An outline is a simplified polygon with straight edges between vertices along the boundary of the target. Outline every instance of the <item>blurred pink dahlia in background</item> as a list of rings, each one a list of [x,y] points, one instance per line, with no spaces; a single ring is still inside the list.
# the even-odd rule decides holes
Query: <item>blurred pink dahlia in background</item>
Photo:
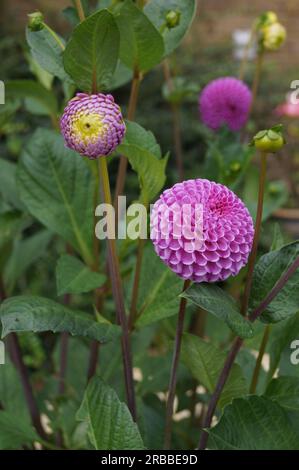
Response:
[[[285,102],[277,106],[275,110],[275,114],[280,117],[282,116],[290,118],[298,118],[299,116],[299,102],[293,102],[292,99],[292,95],[293,94],[289,93],[286,98]]]
[[[218,130],[221,126],[225,124],[233,131],[238,131],[246,124],[249,114],[252,96],[251,92],[245,83],[233,77],[226,77],[213,80],[204,88],[199,97],[199,108],[202,121],[208,127],[213,130]]]
[[[222,281],[231,276],[237,275],[241,268],[247,263],[253,240],[254,230],[253,222],[248,210],[242,201],[228,188],[220,184],[203,179],[195,179],[176,184],[171,188],[164,191],[154,205],[151,214],[151,237],[156,253],[167,266],[178,275],[184,279],[189,279],[195,282],[211,282]],[[180,235],[178,228],[180,222],[182,229]],[[188,207],[192,209],[184,211]],[[201,207],[201,213],[197,209]],[[198,220],[202,215],[202,221]],[[186,212],[187,216],[181,215]]]
[[[125,126],[120,108],[114,101],[113,95],[106,94],[93,94],[77,93],[75,97],[68,102],[60,121],[60,128],[65,141],[66,146],[91,159],[97,158],[101,156],[106,156],[113,152],[123,139],[125,132]]]

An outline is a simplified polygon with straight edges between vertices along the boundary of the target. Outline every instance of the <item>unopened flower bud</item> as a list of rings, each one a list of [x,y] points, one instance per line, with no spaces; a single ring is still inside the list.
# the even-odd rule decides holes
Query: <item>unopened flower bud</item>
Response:
[[[278,18],[276,14],[272,11],[266,11],[258,17],[257,23],[257,27],[260,28],[273,24],[278,22]]]
[[[38,11],[30,14],[28,14],[29,19],[28,24],[28,28],[32,31],[39,31],[43,29],[44,27],[44,17],[42,13]]]
[[[240,171],[241,167],[241,164],[238,162],[232,162],[230,165],[230,169],[231,171],[236,173]]]
[[[167,28],[171,29],[174,28],[179,25],[180,21],[181,13],[180,11],[170,10],[166,15],[166,24]]]
[[[255,147],[263,152],[268,153],[274,153],[281,149],[285,145],[285,140],[282,134],[282,126],[279,125],[267,130],[262,130],[257,133],[253,138],[251,145],[255,146]]]
[[[262,30],[262,38],[261,43],[264,49],[270,51],[274,51],[278,49],[282,45],[286,38],[286,29],[279,23],[277,22],[265,27]]]

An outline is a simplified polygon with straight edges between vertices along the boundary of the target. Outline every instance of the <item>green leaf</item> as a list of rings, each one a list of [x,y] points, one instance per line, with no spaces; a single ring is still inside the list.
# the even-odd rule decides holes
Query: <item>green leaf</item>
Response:
[[[299,256],[299,242],[297,241],[281,247],[281,249],[269,252],[261,257],[255,266],[250,301],[250,310],[253,310],[262,301],[295,259]],[[295,314],[299,311],[299,268],[289,280],[282,290],[277,295],[260,317],[263,322],[268,323],[276,323]]]
[[[108,386],[99,378],[94,378],[89,384],[87,388],[80,408],[77,414],[77,419],[86,422],[88,426],[88,432],[90,440],[96,450],[138,450],[145,449],[137,426],[133,421],[129,411],[125,404],[120,402],[118,397],[113,389]]]
[[[101,286],[107,278],[102,274],[91,271],[87,266],[74,256],[68,255],[62,255],[58,261],[56,269],[57,291],[59,296],[67,293],[74,294],[78,294],[88,292]]]
[[[136,326],[141,327],[171,316],[178,313],[179,305],[179,295],[182,291],[183,281],[164,265],[154,252],[152,247],[148,246],[144,253],[140,278],[139,285],[137,309],[138,315]]]
[[[299,312],[292,317],[285,320],[279,323],[274,325],[272,329],[270,338],[269,342],[270,366],[268,373],[268,381],[272,378],[277,368],[280,367],[281,360],[284,350],[289,357],[291,352],[290,345],[294,339],[296,339],[299,335]]]
[[[117,151],[127,157],[133,169],[138,174],[141,191],[140,200],[145,204],[149,204],[160,191],[164,185],[166,177],[165,171],[168,159],[168,156],[161,158],[161,150],[155,138],[151,132],[144,129],[136,123],[128,121],[126,124],[127,128],[124,140],[122,142],[118,147]]]
[[[270,250],[270,251],[274,251],[280,249],[285,244],[284,241],[283,235],[280,228],[280,225],[277,223],[274,224],[273,237],[272,244]]]
[[[242,316],[239,310],[237,303],[234,298],[229,295],[225,290],[220,288],[214,284],[204,283],[197,284],[194,284],[180,295],[189,300],[196,305],[206,310],[227,323],[228,327],[237,335],[243,338],[249,338],[253,336],[253,329],[251,323]]]
[[[65,47],[64,40],[57,35],[54,31],[50,30],[45,26],[41,31],[32,31],[27,28],[26,31],[26,39],[29,45],[31,54],[32,56],[41,67],[48,72],[64,81],[72,82],[71,78],[66,72],[63,65],[63,52]]]
[[[120,61],[118,61],[114,74],[112,78],[109,86],[109,90],[113,90],[123,86],[132,80],[132,70],[127,67]]]
[[[18,239],[15,241],[12,253],[5,267],[4,274],[4,278],[8,292],[12,292],[13,289],[16,282],[25,271],[41,257],[45,255],[48,246],[53,236],[53,234],[47,230],[40,230],[39,232],[25,239]]]
[[[0,317],[2,324],[2,338],[12,332],[28,331],[39,332],[47,331],[60,332],[68,332],[73,335],[83,336],[105,343],[118,337],[120,333],[120,328],[116,325],[105,323],[98,323],[88,314],[73,310],[54,301],[42,297],[24,296],[10,297],[0,305]]]
[[[133,70],[140,72],[147,72],[161,61],[164,53],[164,45],[162,36],[145,14],[130,0],[125,0],[116,18],[117,23],[120,33],[120,59],[126,66]]]
[[[21,198],[31,214],[47,227],[60,235],[76,249],[80,252],[88,264],[93,264],[92,250],[93,242],[93,205],[94,183],[91,173],[81,156],[65,147],[61,136],[52,131],[39,129],[33,135],[22,156],[18,171],[18,183]]]
[[[0,411],[0,449],[5,450],[17,449],[21,449],[25,445],[30,445],[35,441],[39,441],[39,437],[31,425],[26,421],[24,421],[18,417],[16,420],[16,416],[15,412]]]
[[[13,237],[17,232],[20,227],[21,223],[21,213],[13,211],[2,213],[0,215],[0,249],[8,243]]]
[[[24,392],[20,379],[19,373],[11,362],[8,355],[6,350],[5,364],[0,366],[0,391],[1,403],[3,407],[7,412],[12,413],[23,421],[30,423],[30,417],[26,403]]]
[[[5,130],[5,127],[13,117],[20,106],[21,105],[20,100],[16,99],[17,100],[11,100],[6,102],[5,104],[1,104],[0,109],[0,130],[2,131],[3,127]]]
[[[249,396],[249,397],[235,399],[232,404],[226,407],[222,416],[218,424],[209,431],[209,436],[208,447],[211,449],[224,450],[299,450],[299,437],[290,421],[285,411],[280,405],[265,397]]]
[[[181,12],[179,25],[174,28],[170,29],[164,29],[163,36],[165,48],[165,56],[170,54],[177,48],[190,27],[196,11],[196,4],[195,0],[151,0],[144,8],[145,15],[146,14],[159,31],[164,24],[167,13],[172,10]]]
[[[265,395],[273,400],[288,411],[294,411],[299,412],[299,377],[285,376],[272,380],[267,388]]]
[[[117,65],[119,50],[119,32],[114,17],[108,10],[104,9],[90,16],[84,21],[79,24],[74,30],[63,54],[64,67],[67,72],[72,78],[80,89],[90,93],[95,87],[98,91],[104,88],[109,88],[110,83]]]
[[[16,164],[2,158],[0,158],[0,193],[2,197],[8,204],[17,209],[23,210],[24,206],[20,200],[17,189],[16,178],[16,174],[17,166]]]
[[[58,108],[57,101],[54,94],[45,88],[39,83],[31,80],[13,80],[6,82],[5,86],[6,100],[19,98],[25,100],[30,98],[31,102],[33,102],[41,109],[44,114],[49,115],[56,115]]]
[[[214,390],[218,379],[226,359],[226,354],[215,347],[212,343],[208,343],[196,336],[186,333],[183,335],[182,348],[182,359],[186,366],[190,371],[194,378],[200,382],[211,394]],[[234,398],[246,394],[246,383],[239,365],[234,364],[218,404],[221,409],[227,404]]]

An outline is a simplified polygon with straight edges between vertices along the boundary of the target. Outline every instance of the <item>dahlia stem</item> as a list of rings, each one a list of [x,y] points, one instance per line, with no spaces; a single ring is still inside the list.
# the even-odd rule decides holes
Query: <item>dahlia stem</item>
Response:
[[[129,324],[129,329],[132,330],[137,316],[137,306],[139,286],[140,275],[141,273],[143,253],[144,252],[145,240],[140,238],[139,238],[138,242],[136,262],[132,292],[130,313],[128,322]]]
[[[109,236],[109,226],[113,226],[114,220],[108,220],[108,235],[107,239],[108,259],[113,295],[116,307],[117,315],[117,319],[122,329],[122,339],[121,339],[126,391],[127,400],[128,406],[134,420],[136,421],[136,410],[135,395],[133,377],[132,362],[129,333],[125,309],[119,264],[119,260],[117,255],[115,239],[111,236]],[[106,156],[99,157],[99,170],[103,200],[107,204],[112,205],[112,201]]]
[[[172,361],[170,380],[168,389],[168,395],[166,407],[166,422],[165,427],[164,448],[165,450],[170,449],[171,443],[172,422],[173,412],[173,408],[175,396],[177,379],[177,373],[179,361],[184,324],[186,308],[187,300],[182,297],[180,302],[177,325],[176,330],[175,342]],[[191,281],[185,280],[182,293],[189,287]]]
[[[98,363],[100,347],[101,345],[98,341],[94,340],[91,344],[90,349],[89,362],[87,376],[87,381],[88,381],[95,375]],[[103,306],[104,296],[102,291],[96,290],[95,293],[95,305],[98,312],[100,312],[101,311]]]
[[[249,51],[253,43],[254,37],[254,30],[255,29],[251,28],[250,36],[248,41],[244,50],[244,54],[241,63],[239,73],[239,78],[240,80],[244,80],[244,78],[246,67],[248,63],[248,61]]]
[[[84,21],[85,19],[85,15],[84,10],[82,5],[81,0],[74,0],[75,5],[77,10],[80,22]]]
[[[258,357],[257,357],[254,371],[252,377],[250,388],[249,390],[250,394],[254,394],[255,393],[258,382],[260,372],[263,358],[265,353],[266,347],[269,339],[270,333],[270,326],[269,324],[265,327],[263,336],[259,350]]]
[[[184,181],[184,171],[183,158],[182,143],[181,122],[180,109],[178,104],[171,103],[170,108],[172,113],[173,125],[173,135],[175,152],[176,164],[179,181]],[[171,73],[169,62],[166,58],[162,63],[164,78],[168,89],[171,93],[174,89],[173,79]]]
[[[264,55],[263,51],[260,51],[257,56],[255,70],[253,82],[252,87],[252,99],[250,109],[250,113],[253,111],[256,101],[257,94],[260,81],[262,67]]]
[[[242,315],[246,315],[248,307],[248,305],[251,289],[254,267],[257,254],[261,226],[262,220],[263,204],[265,187],[266,177],[267,157],[267,153],[261,152],[260,163],[259,188],[258,198],[256,218],[255,225],[255,230],[252,249],[249,258],[248,265],[248,269],[243,299],[241,311]]]
[[[250,322],[254,322],[258,318],[273,300],[279,292],[280,292],[291,277],[296,271],[299,267],[299,255],[277,282],[270,292],[267,295],[257,308],[253,310],[249,317]]]
[[[133,121],[135,116],[136,109],[139,92],[141,79],[141,75],[137,70],[134,74],[131,86],[130,96],[129,101],[127,117],[129,121]],[[118,197],[123,193],[125,182],[127,167],[128,162],[126,157],[122,155],[120,159],[117,177],[114,198],[114,204],[116,211],[118,206],[117,201],[118,203]]]
[[[228,355],[221,373],[217,382],[215,390],[211,398],[203,427],[206,429],[210,428],[213,416],[218,402],[229,375],[234,362],[234,360],[243,343],[243,339],[237,337],[234,342]],[[258,318],[273,300],[276,296],[284,287],[287,282],[299,267],[299,255],[263,300],[253,312],[249,315],[249,319],[252,323]],[[204,430],[202,432],[198,447],[198,449],[203,450],[206,448],[208,437],[208,432]]]
[[[25,364],[23,360],[22,354],[17,335],[16,333],[11,333],[8,337],[8,345],[9,351],[12,361],[17,369],[20,376],[25,398],[31,419],[33,425],[41,438],[46,439],[46,434],[41,423],[39,410],[37,405],[31,385],[29,376],[28,371]],[[0,279],[0,300],[3,301],[7,298],[4,285],[2,279]]]
[[[216,385],[215,390],[211,397],[206,415],[203,424],[203,428],[210,428],[212,420],[220,397],[226,382],[228,378],[235,359],[244,341],[241,338],[237,337],[234,342],[225,362],[221,373],[219,377]],[[198,446],[198,450],[203,450],[206,448],[208,437],[208,432],[203,429]]]

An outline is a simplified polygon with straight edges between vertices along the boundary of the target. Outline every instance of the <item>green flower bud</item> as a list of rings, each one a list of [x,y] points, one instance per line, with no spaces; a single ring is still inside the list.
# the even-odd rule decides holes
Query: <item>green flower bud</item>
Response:
[[[271,128],[271,129],[259,131],[253,138],[253,140],[250,145],[252,145],[263,152],[268,153],[274,153],[281,149],[284,145],[286,143],[284,138],[282,134],[282,126],[278,125]]]
[[[42,13],[38,11],[27,15],[29,16],[28,27],[31,31],[39,31],[43,29],[44,27],[44,17]]]
[[[278,49],[282,45],[286,38],[286,29],[279,23],[277,22],[265,27],[261,30],[262,36],[261,41],[262,47],[266,50],[270,51],[274,51]]]
[[[260,15],[257,20],[257,28],[261,28],[278,22],[278,18],[276,14],[272,11],[267,11]]]
[[[230,165],[230,167],[231,171],[235,173],[239,172],[241,168],[241,164],[238,162],[232,162]]]
[[[166,15],[165,19],[167,28],[170,29],[174,28],[179,25],[180,21],[181,13],[180,11],[170,10]]]

